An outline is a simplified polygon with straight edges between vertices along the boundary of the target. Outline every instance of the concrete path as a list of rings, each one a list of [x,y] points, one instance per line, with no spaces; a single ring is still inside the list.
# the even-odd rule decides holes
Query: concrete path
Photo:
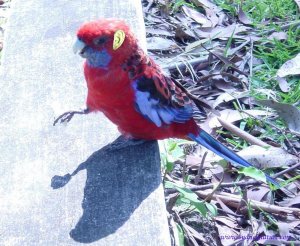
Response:
[[[161,182],[158,147],[156,142],[149,142],[141,144],[134,142],[131,146],[118,149],[111,146],[103,147],[120,136],[115,127],[101,114],[92,114],[85,116],[75,116],[68,125],[52,126],[54,118],[65,111],[82,107],[86,96],[86,90],[81,65],[83,61],[72,53],[72,45],[76,30],[82,22],[102,17],[116,17],[126,19],[141,40],[145,45],[145,34],[140,1],[105,0],[97,1],[64,0],[60,1],[44,0],[14,0],[12,13],[7,28],[1,71],[0,106],[1,115],[0,140],[1,155],[0,162],[0,245],[51,245],[76,245],[80,243],[90,243],[94,245],[170,245],[170,241]],[[117,144],[122,146],[123,138],[117,140]],[[75,171],[72,180],[70,175]]]

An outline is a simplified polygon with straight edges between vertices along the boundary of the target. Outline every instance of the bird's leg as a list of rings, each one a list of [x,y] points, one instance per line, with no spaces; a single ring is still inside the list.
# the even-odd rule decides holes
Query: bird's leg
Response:
[[[75,114],[88,114],[90,112],[89,108],[84,109],[79,111],[69,111],[64,113],[58,117],[54,120],[53,125],[54,127],[59,121],[59,123],[68,122],[70,121]]]

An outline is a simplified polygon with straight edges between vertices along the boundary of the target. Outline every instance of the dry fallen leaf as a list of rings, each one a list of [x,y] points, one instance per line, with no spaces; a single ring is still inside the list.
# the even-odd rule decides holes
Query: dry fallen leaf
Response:
[[[221,225],[218,223],[216,223],[216,226],[218,230],[220,239],[222,244],[223,245],[227,246],[228,245],[234,245],[235,241],[235,239],[238,235],[238,232],[227,226]]]
[[[224,93],[217,97],[212,106],[214,108],[218,106],[220,104],[224,102],[228,102],[233,100],[241,98],[246,97],[250,94],[249,93],[248,91],[239,92],[235,91],[228,91]]]
[[[220,8],[216,5],[210,1],[206,0],[192,0],[190,1],[196,5],[196,6],[204,8],[207,17],[210,21],[211,23],[211,27],[215,27],[224,17],[224,13],[223,13],[221,8]],[[208,25],[202,25],[205,26],[209,27]]]
[[[226,205],[220,198],[216,197],[216,200],[218,204],[224,212],[228,214],[229,216],[230,218],[230,216],[235,214],[235,212]]]
[[[286,237],[290,236],[290,232],[289,234],[290,229],[292,229],[289,223],[285,222],[281,222],[279,221],[275,224],[277,224],[279,231],[280,236],[283,237],[288,236]]]
[[[202,25],[207,24],[208,21],[210,24],[210,25],[207,26],[211,26],[211,23],[204,14],[201,13],[195,10],[184,5],[182,7],[183,12],[189,17],[194,20],[198,23]]]
[[[221,12],[223,10],[220,8],[212,2],[208,0],[191,0],[191,2],[193,2],[196,6],[201,7],[212,9],[213,9],[217,12]]]
[[[298,196],[291,198],[287,198],[283,200],[283,201],[279,203],[281,206],[290,207],[298,207],[299,209],[300,205],[300,195],[296,195]]]
[[[285,40],[287,39],[287,33],[285,32],[274,32],[267,38],[270,39]]]
[[[284,77],[290,75],[296,75],[300,74],[300,52],[297,56],[290,60],[286,62],[281,66],[277,72],[277,75],[280,77]]]
[[[211,155],[211,158],[206,160],[206,162],[210,162],[210,165],[213,165],[215,166],[209,170],[211,174],[213,174],[212,178],[211,176],[212,182],[213,183],[219,183],[222,179],[224,183],[231,183],[235,181],[233,177],[230,173],[226,172],[224,172],[224,168],[220,165],[216,165],[213,164],[220,163],[223,159],[220,157],[215,155]],[[207,166],[209,165],[208,163]]]
[[[198,34],[200,38],[208,38],[212,39],[223,38],[230,38],[231,36],[235,37],[235,35],[241,32],[245,32],[245,31],[249,30],[249,28],[243,25],[237,24],[232,24],[230,25],[225,27],[219,26],[214,28],[206,29],[201,29],[196,33]]]
[[[262,100],[258,101],[255,101],[259,104],[264,106],[269,107],[277,111],[278,115],[284,120],[290,130],[295,132],[296,133],[300,134],[300,110],[296,107],[292,105],[283,103],[279,103],[272,100]]]
[[[219,19],[216,13],[213,9],[207,8],[205,9],[206,15],[210,21],[212,23],[209,25],[207,25],[207,23],[202,26],[205,27],[214,27],[219,23]]]
[[[190,234],[195,238],[201,241],[202,242],[207,242],[202,233],[200,233],[192,227],[186,224],[185,224],[184,228],[189,231]]]
[[[174,35],[171,30],[168,30],[160,28],[147,28],[146,31],[151,34],[154,35],[166,36],[173,37]]]
[[[246,160],[255,166],[261,169],[268,168],[280,167],[285,166],[289,166],[297,163],[300,159],[295,156],[290,154],[284,150],[280,148],[273,147],[269,147],[268,149],[255,145],[252,145],[242,150],[237,153],[241,156]]]
[[[229,217],[221,216],[216,216],[215,219],[216,221],[221,223],[225,225],[230,227],[231,228],[238,229],[240,228],[235,219]]]
[[[250,41],[251,40],[247,40],[245,41],[238,46],[233,48],[229,48],[228,52],[227,53],[227,54],[229,57],[235,54],[246,46]],[[232,62],[237,63],[234,60],[236,59],[243,60],[244,56],[243,58],[235,55],[231,60]],[[254,56],[253,59],[255,59]],[[256,59],[255,61],[257,61]]]
[[[151,38],[147,38],[147,46],[148,50],[164,50],[164,51],[168,50],[172,50],[178,48],[177,44],[173,41],[172,40],[160,37],[149,37]]]
[[[300,220],[296,220],[294,221],[283,221],[285,222],[279,221],[277,223],[278,227],[280,236],[291,236],[290,231],[294,229],[294,228],[300,224]]]
[[[286,79],[278,76],[277,75],[276,79],[282,92],[289,92],[291,88]]]
[[[249,18],[244,12],[241,7],[241,6],[239,7],[238,18],[241,22],[242,23],[246,25],[251,25],[252,23],[252,22]]]
[[[226,39],[231,37],[231,35],[234,39],[238,33],[247,31],[249,28],[243,25],[237,24],[233,24],[225,27],[219,26],[218,26],[214,28],[204,28],[194,29],[194,30],[197,34],[198,37],[203,39],[194,42],[187,45],[185,49],[186,51],[190,51],[200,46],[204,43],[211,40],[218,39]],[[249,36],[245,36],[246,39]],[[242,38],[241,36],[238,37]]]
[[[198,167],[200,164],[202,160],[202,157],[201,157],[197,155],[187,155],[186,158],[186,166],[188,166],[192,168],[193,167]]]
[[[211,128],[221,127],[221,123],[218,120],[218,118],[224,119],[227,123],[228,122],[232,123],[240,120],[246,118],[248,118],[250,114],[254,116],[262,116],[271,115],[270,112],[269,112],[262,110],[245,110],[246,113],[248,113],[248,114],[244,114],[236,110],[226,109],[220,112],[220,116],[215,116],[213,115],[209,117],[208,118],[205,122],[204,125],[206,125],[206,124]]]
[[[226,79],[221,78],[223,79],[213,80],[214,84],[215,87],[221,90],[226,92],[230,92],[234,90],[233,84],[232,86],[230,83],[229,83],[224,80]]]
[[[253,200],[259,201],[260,202],[264,200],[265,200],[266,196],[270,191],[271,190],[267,187],[261,186],[254,186],[256,187],[252,187],[247,190],[247,195],[248,199]]]
[[[175,33],[175,37],[179,39],[186,39],[190,40],[192,39],[196,39],[195,35],[194,34],[190,29],[186,29],[179,25],[177,25],[176,28]]]

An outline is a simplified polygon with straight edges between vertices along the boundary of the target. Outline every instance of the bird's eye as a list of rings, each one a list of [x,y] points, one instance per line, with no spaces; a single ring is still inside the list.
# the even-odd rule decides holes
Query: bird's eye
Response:
[[[107,40],[109,38],[105,37],[97,37],[99,38],[95,38],[93,41],[93,42],[95,45],[99,45],[104,44]]]

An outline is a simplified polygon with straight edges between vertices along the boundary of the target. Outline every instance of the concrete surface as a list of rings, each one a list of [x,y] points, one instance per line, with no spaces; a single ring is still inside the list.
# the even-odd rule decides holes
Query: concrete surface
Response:
[[[76,245],[80,243],[89,243],[93,245],[170,245],[163,193],[160,181],[160,168],[157,142],[137,143],[119,149],[105,146],[120,136],[115,127],[101,114],[90,114],[86,116],[75,116],[68,125],[52,126],[54,118],[65,111],[82,107],[85,101],[86,91],[81,65],[83,61],[72,53],[72,43],[75,35],[75,31],[82,22],[100,17],[119,17],[127,20],[145,45],[144,28],[140,0],[127,1],[117,0],[92,1],[74,0],[70,1],[30,0],[26,1],[14,0],[5,38],[1,72],[1,86],[0,109],[1,114],[0,139],[1,156],[0,161],[0,245]],[[76,174],[65,184],[74,170]],[[117,143],[124,141],[118,138]]]

